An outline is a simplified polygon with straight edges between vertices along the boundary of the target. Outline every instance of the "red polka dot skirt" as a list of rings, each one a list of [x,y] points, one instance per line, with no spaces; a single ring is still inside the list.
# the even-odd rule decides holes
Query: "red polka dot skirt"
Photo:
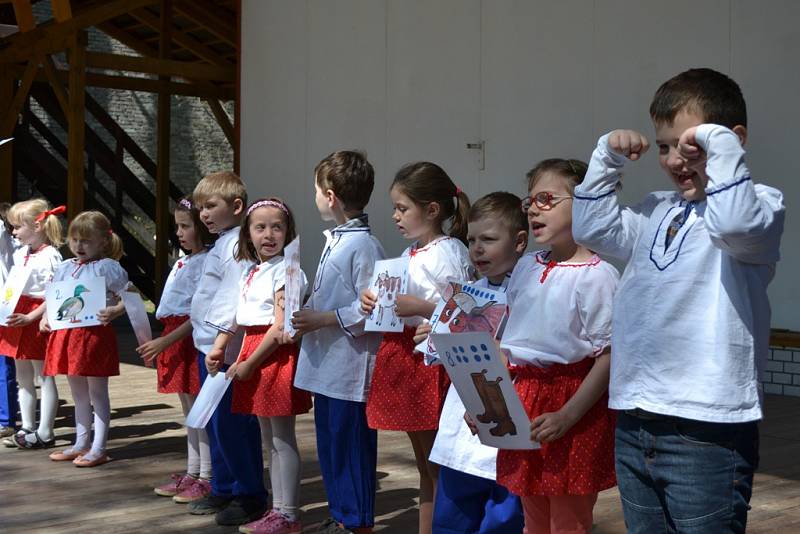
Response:
[[[312,408],[311,393],[295,388],[293,384],[296,371],[299,349],[297,344],[278,345],[274,352],[265,358],[259,368],[254,371],[248,381],[233,381],[232,413],[252,414],[262,417],[291,416],[306,413]],[[241,350],[240,361],[246,361],[259,345],[269,329],[269,325],[247,327]]]
[[[160,393],[185,393],[194,395],[198,394],[201,386],[200,382],[198,364],[198,351],[194,346],[192,336],[189,335],[166,348],[156,359],[157,377],[157,388]],[[165,336],[175,330],[188,320],[189,316],[168,316],[159,320],[164,326],[161,336]]]
[[[46,356],[42,375],[50,376],[58,374],[80,376],[119,376],[119,356],[116,333],[111,325],[99,325],[95,326],[57,330],[51,333],[48,340]]]
[[[8,356],[16,359],[27,360],[44,360],[49,335],[39,331],[39,319],[23,327],[10,327],[0,326],[0,355]],[[42,303],[43,299],[22,295],[15,308],[15,313],[26,314],[35,310]]]
[[[369,426],[376,429],[402,431],[406,432],[438,429],[439,419],[449,384],[449,379],[442,365],[429,366],[424,363],[423,355],[414,351],[413,335],[416,329],[406,327],[402,333],[385,333],[377,354],[367,404],[367,418]]]
[[[497,482],[519,496],[529,496],[586,495],[598,492],[616,485],[614,462],[614,439],[615,413],[608,408],[608,395],[604,394],[582,419],[561,438],[549,443],[542,443],[541,449],[532,451],[516,450],[499,450],[497,461]],[[554,364],[546,368],[531,366],[516,367],[515,388],[531,420],[544,413],[557,411],[573,396],[592,367],[594,359],[586,358],[580,362],[569,365]]]

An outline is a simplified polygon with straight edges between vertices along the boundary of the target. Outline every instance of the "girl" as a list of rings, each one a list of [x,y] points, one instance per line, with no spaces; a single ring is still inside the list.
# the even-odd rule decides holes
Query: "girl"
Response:
[[[508,303],[511,309],[501,346],[516,367],[515,387],[531,420],[531,439],[541,443],[541,449],[532,451],[500,450],[497,459],[497,482],[521,497],[525,516],[525,532],[591,532],[592,512],[598,492],[615,485],[613,438],[614,416],[607,407],[612,299],[619,275],[616,270],[589,250],[575,243],[571,233],[573,187],[583,180],[587,165],[577,160],[548,159],[538,164],[528,175],[530,196],[523,203],[523,209],[527,211],[531,232],[537,244],[550,246],[550,250],[526,254],[516,265],[507,289]]]
[[[189,253],[176,261],[166,281],[156,314],[157,319],[165,326],[161,336],[138,347],[137,351],[148,366],[155,360],[157,369],[157,388],[160,393],[178,393],[184,415],[189,413],[200,388],[198,357],[191,335],[192,327],[189,315],[191,300],[200,277],[207,254],[206,246],[213,243],[213,237],[199,219],[199,212],[187,197],[177,203],[174,213],[176,232],[180,248]],[[210,492],[211,463],[208,439],[205,429],[187,428],[188,461],[186,473],[171,474],[171,481],[153,489],[157,495],[173,497],[174,502],[185,503],[200,499]]]
[[[438,467],[428,461],[448,385],[447,375],[441,366],[427,366],[421,354],[414,352],[413,332],[423,320],[430,317],[440,297],[439,287],[450,277],[460,280],[473,279],[467,248],[464,243],[467,231],[468,198],[453,182],[441,167],[428,161],[406,165],[399,170],[390,188],[390,196],[394,205],[393,219],[401,235],[415,242],[402,253],[409,258],[407,294],[398,296],[396,311],[404,320],[404,333],[385,333],[378,352],[367,404],[368,422],[371,428],[406,431],[413,447],[420,476],[420,508],[419,533],[431,532],[432,511]],[[376,302],[373,292],[365,291],[362,295],[362,311],[370,314]],[[450,221],[449,235],[445,235],[444,225]]]
[[[8,317],[7,327],[0,327],[0,353],[15,358],[15,363],[22,428],[13,436],[13,444],[22,449],[50,448],[55,444],[54,425],[58,404],[58,393],[54,377],[41,377],[48,336],[39,331],[39,322],[43,312],[45,287],[52,280],[55,270],[63,258],[57,249],[63,242],[62,227],[57,215],[66,211],[63,205],[52,210],[44,199],[33,199],[14,204],[8,212],[8,218],[13,228],[13,234],[22,246],[14,252],[14,265],[30,269],[30,274],[13,314]],[[38,428],[34,426],[36,409],[35,375],[40,377],[41,398],[40,417]]]
[[[71,461],[78,467],[93,467],[110,461],[106,453],[106,444],[110,418],[110,406],[108,392],[108,377],[119,375],[119,358],[116,334],[110,323],[115,317],[124,313],[124,306],[118,294],[128,286],[128,276],[117,260],[123,255],[122,240],[112,231],[110,221],[99,211],[86,211],[77,215],[68,227],[68,245],[75,257],[62,262],[56,270],[53,278],[55,282],[72,279],[85,280],[100,277],[105,278],[107,305],[97,316],[103,325],[56,330],[50,335],[47,346],[43,375],[66,374],[75,405],[76,438],[74,444],[66,450],[52,453],[49,458],[54,461]],[[40,328],[46,332],[50,329],[46,314],[43,314]],[[93,413],[94,439],[90,442]]]
[[[239,302],[236,313],[236,323],[246,329],[239,358],[225,373],[234,380],[231,412],[258,415],[263,440],[269,447],[268,463],[272,490],[272,508],[263,517],[240,528],[242,532],[281,534],[302,531],[299,518],[300,458],[295,433],[295,416],[311,410],[311,394],[293,387],[299,349],[295,343],[283,344],[285,265],[282,250],[296,235],[293,215],[284,202],[275,198],[257,200],[249,207],[242,225],[235,255],[236,260],[243,263],[242,274],[239,283]],[[302,294],[307,283],[304,272],[300,271]]]

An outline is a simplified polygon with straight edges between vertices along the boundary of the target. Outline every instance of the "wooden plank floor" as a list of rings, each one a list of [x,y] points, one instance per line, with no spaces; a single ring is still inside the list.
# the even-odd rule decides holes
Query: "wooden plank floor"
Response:
[[[113,532],[233,532],[237,529],[217,527],[211,517],[190,516],[184,506],[153,494],[152,488],[168,474],[185,468],[185,442],[177,396],[156,393],[154,370],[142,367],[131,352],[132,341],[128,332],[120,332],[123,356],[122,375],[111,380],[112,427],[110,432],[109,451],[115,461],[94,469],[77,469],[70,464],[52,463],[47,458],[48,451],[21,451],[14,449],[0,449],[0,531],[5,532]],[[767,397],[767,416],[761,428],[761,467],[757,475],[749,523],[749,532],[800,531],[800,426],[797,422],[800,411],[800,399],[788,397]],[[404,434],[387,432],[379,435],[377,530],[388,533],[416,533],[416,474],[411,449]],[[327,515],[326,500],[317,462],[312,418],[310,414],[298,418],[297,431],[303,459],[302,498],[303,521],[310,533]],[[595,533],[625,532],[617,490],[608,490],[601,495],[595,510]],[[71,398],[66,380],[59,376],[58,385],[62,400],[56,426],[59,447],[67,445],[73,437],[73,420]]]

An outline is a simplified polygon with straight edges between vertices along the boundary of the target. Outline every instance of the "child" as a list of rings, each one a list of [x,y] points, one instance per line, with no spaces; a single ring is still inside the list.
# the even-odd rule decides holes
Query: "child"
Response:
[[[199,218],[199,210],[193,206],[189,198],[183,198],[175,205],[174,216],[179,247],[189,253],[176,261],[166,281],[155,316],[164,326],[161,336],[138,347],[137,351],[148,365],[156,362],[158,391],[162,393],[178,393],[184,416],[189,413],[200,389],[200,376],[197,353],[191,337],[192,325],[189,316],[192,297],[196,289],[207,255],[207,246],[213,244],[213,238]],[[153,489],[157,495],[172,497],[176,503],[188,503],[199,499],[210,493],[211,463],[208,436],[205,430],[186,427],[188,452],[187,473],[176,473],[171,476],[171,481]]]
[[[219,172],[204,177],[196,186],[193,196],[194,203],[200,210],[200,218],[211,233],[218,235],[217,241],[208,255],[192,301],[190,313],[194,343],[199,352],[198,358],[201,383],[209,372],[225,371],[235,361],[241,346],[242,334],[237,334],[231,318],[235,317],[239,294],[223,286],[223,276],[237,280],[242,268],[235,260],[234,253],[238,240],[238,230],[246,201],[246,190],[240,178],[232,172]],[[232,391],[229,387],[207,426],[212,464],[211,492],[201,499],[189,503],[189,513],[196,515],[215,514],[215,521],[221,525],[240,525],[262,517],[266,507],[266,493],[263,483],[263,468],[258,421],[251,415],[235,414],[231,412]]]
[[[610,343],[611,304],[618,277],[617,271],[589,250],[574,243],[571,231],[572,190],[585,176],[586,164],[576,160],[549,159],[541,162],[528,173],[530,197],[522,204],[528,215],[531,232],[537,244],[550,246],[550,250],[526,254],[516,265],[508,285],[507,294],[510,312],[501,345],[515,367],[515,388],[531,420],[531,439],[542,444],[539,450],[499,450],[497,460],[497,482],[521,497],[525,516],[525,532],[591,532],[592,512],[598,492],[615,485],[613,457],[613,414],[607,407],[607,395]]]
[[[406,431],[412,444],[420,477],[419,533],[430,532],[438,467],[428,461],[449,381],[443,367],[426,365],[423,355],[414,352],[413,338],[416,327],[425,319],[430,318],[441,295],[438,287],[449,279],[470,280],[472,275],[467,248],[464,244],[467,231],[468,198],[453,182],[441,167],[428,161],[405,165],[397,173],[389,191],[394,206],[393,219],[403,237],[416,241],[402,253],[409,258],[407,294],[397,297],[397,315],[404,318],[405,328],[402,333],[386,333],[378,351],[367,409],[369,426],[377,429]],[[370,314],[375,304],[375,295],[367,290],[362,297],[363,311]],[[443,226],[451,220],[449,235],[445,235]]]
[[[492,533],[501,534],[521,533],[523,526],[523,517],[520,499],[495,481],[497,449],[482,445],[478,437],[473,435],[464,420],[465,408],[452,384],[447,394],[439,423],[439,427],[429,460],[440,466],[433,517],[433,531],[442,534]],[[521,199],[512,193],[495,192],[478,199],[470,208],[467,239],[471,263],[482,277],[474,285],[504,292],[511,273],[526,248],[528,238],[526,217],[520,208]],[[430,325],[424,324],[417,330],[417,334],[430,331]]]
[[[62,226],[57,216],[65,211],[64,205],[51,210],[49,204],[44,199],[32,199],[14,204],[8,212],[8,219],[13,228],[13,233],[21,246],[14,254],[14,264],[29,269],[30,274],[13,314],[8,317],[7,327],[0,327],[0,354],[5,354],[15,359],[16,379],[19,386],[19,404],[23,427],[14,435],[14,444],[21,449],[36,449],[54,447],[54,426],[58,403],[58,393],[54,377],[42,377],[42,368],[45,357],[48,335],[39,331],[39,324],[44,308],[44,296],[45,290],[62,258],[57,248],[63,244]],[[41,400],[39,425],[35,431],[36,399],[35,376],[40,377]]]
[[[367,426],[366,403],[376,351],[380,342],[379,334],[363,332],[364,317],[360,310],[359,293],[370,285],[375,261],[385,258],[380,242],[371,234],[365,209],[374,187],[374,169],[363,154],[353,151],[337,151],[328,156],[315,167],[315,202],[322,219],[337,223],[333,229],[325,231],[326,244],[321,256],[311,294],[303,310],[296,312],[292,319],[293,327],[303,336],[294,386],[314,393],[314,415],[319,463],[332,517],[324,522],[321,532],[371,532],[374,520],[377,450],[377,433]]]
[[[119,375],[119,358],[116,333],[110,323],[113,318],[124,313],[124,305],[118,296],[128,285],[128,276],[117,260],[123,255],[122,240],[112,230],[110,222],[101,212],[87,211],[78,214],[68,226],[68,245],[75,258],[63,261],[54,272],[53,281],[82,280],[105,277],[107,307],[98,312],[97,317],[103,325],[56,330],[50,335],[47,344],[43,375],[66,374],[75,405],[76,439],[71,448],[49,455],[52,461],[71,461],[78,467],[95,467],[111,460],[106,453],[106,443],[110,420],[110,405],[108,393],[108,377]],[[50,331],[47,316],[44,309],[40,327],[45,332]],[[94,438],[90,443],[93,411]]]
[[[747,135],[745,102],[738,84],[723,74],[704,68],[685,71],[661,85],[650,106],[661,166],[677,191],[651,193],[637,206],[621,207],[615,193],[626,158],[637,161],[649,146],[643,134],[620,129],[600,138],[585,181],[574,193],[575,240],[596,250],[628,261],[614,308],[610,406],[620,411],[616,434],[617,473],[628,532],[700,531],[705,532],[744,532],[758,457],[758,421],[762,416],[760,373],[766,359],[770,329],[770,310],[766,289],[775,272],[784,220],[783,195],[774,188],[754,184],[743,157]]]
[[[278,198],[256,200],[248,209],[240,231],[235,259],[244,264],[238,286],[239,302],[236,314],[236,324],[245,329],[245,335],[238,361],[229,367],[227,375],[237,381],[233,385],[232,412],[257,415],[263,438],[267,443],[270,451],[268,459],[272,493],[272,509],[261,518],[241,527],[240,531],[261,534],[286,534],[303,530],[299,521],[300,459],[295,432],[295,416],[310,411],[312,404],[309,392],[297,389],[293,386],[299,348],[295,343],[279,345],[283,338],[284,312],[284,287],[287,272],[282,249],[296,237],[294,217],[288,207]],[[307,282],[301,269],[302,295]]]
[[[8,446],[15,447],[13,436],[15,432],[17,405],[17,386],[13,359],[0,354],[0,438],[5,438],[4,443],[8,440]],[[7,220],[7,213],[10,207],[9,203],[3,201],[0,205],[0,284],[4,284],[9,271],[13,265],[13,253],[16,248],[15,241],[12,235],[12,229]]]

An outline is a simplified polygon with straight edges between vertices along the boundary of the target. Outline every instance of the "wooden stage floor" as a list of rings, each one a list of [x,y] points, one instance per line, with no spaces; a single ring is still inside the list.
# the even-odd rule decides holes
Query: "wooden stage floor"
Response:
[[[114,461],[95,469],[78,469],[69,464],[53,463],[46,458],[49,451],[23,451],[0,448],[0,532],[22,532],[127,533],[142,532],[233,532],[237,529],[216,527],[212,517],[192,516],[185,512],[185,507],[153,493],[152,488],[170,473],[185,469],[185,440],[181,425],[180,407],[176,396],[158,394],[155,390],[155,371],[138,365],[129,348],[123,355],[122,375],[111,380],[112,423],[108,450]],[[761,467],[757,475],[749,523],[749,532],[800,532],[800,398],[767,397],[767,416],[761,427]],[[388,533],[416,533],[416,473],[411,450],[405,434],[386,432],[379,435],[377,515],[376,530]],[[302,496],[303,523],[309,533],[327,517],[326,500],[316,458],[312,415],[298,417],[297,431],[303,459]],[[625,532],[616,489],[602,493],[595,510],[595,533]],[[66,380],[59,376],[58,385],[62,400],[56,425],[58,446],[67,445],[74,435],[71,398]],[[121,347],[132,347],[128,332],[121,334]]]

